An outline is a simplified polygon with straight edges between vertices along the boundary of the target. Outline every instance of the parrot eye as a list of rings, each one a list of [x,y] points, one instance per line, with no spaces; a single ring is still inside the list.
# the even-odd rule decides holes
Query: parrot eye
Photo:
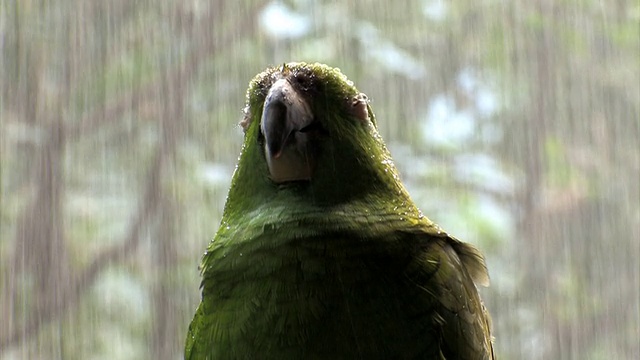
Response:
[[[301,90],[304,91],[308,91],[315,87],[313,86],[315,85],[311,78],[309,74],[302,72],[297,72],[292,78],[292,82],[297,85],[298,85]]]

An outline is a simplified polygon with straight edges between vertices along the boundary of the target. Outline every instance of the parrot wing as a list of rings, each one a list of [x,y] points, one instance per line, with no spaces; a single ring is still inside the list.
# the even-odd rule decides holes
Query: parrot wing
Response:
[[[474,282],[480,285],[488,286],[488,276],[483,256],[475,247],[444,234],[436,236],[429,233],[415,234],[411,235],[411,242],[415,248],[415,258],[410,264],[406,272],[410,280],[425,290],[424,296],[436,298],[433,315],[434,329],[440,339],[440,348],[444,359],[494,359],[492,340],[490,334],[491,322],[490,317],[480,298]]]

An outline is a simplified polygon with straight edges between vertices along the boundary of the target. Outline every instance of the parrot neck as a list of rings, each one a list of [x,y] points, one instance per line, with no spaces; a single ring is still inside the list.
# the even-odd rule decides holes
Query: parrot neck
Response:
[[[429,219],[425,217],[415,205],[404,189],[400,190],[398,196],[392,197],[385,197],[375,193],[352,201],[327,205],[311,201],[306,197],[295,195],[295,189],[288,188],[277,192],[275,196],[267,201],[256,203],[253,208],[240,211],[226,212],[223,218],[221,229],[225,228],[229,224],[241,224],[243,231],[248,238],[268,230],[283,234],[288,234],[291,238],[327,232],[356,229],[378,235],[386,229],[407,229],[433,225]]]

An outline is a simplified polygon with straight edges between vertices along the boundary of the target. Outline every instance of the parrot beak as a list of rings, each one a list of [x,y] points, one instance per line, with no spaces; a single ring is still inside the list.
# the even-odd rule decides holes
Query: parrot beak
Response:
[[[314,123],[313,115],[307,102],[286,79],[279,79],[270,88],[265,101],[261,121],[261,130],[265,140],[265,150],[266,158],[272,180],[278,183],[301,180],[310,180],[313,160],[310,152],[309,129]]]

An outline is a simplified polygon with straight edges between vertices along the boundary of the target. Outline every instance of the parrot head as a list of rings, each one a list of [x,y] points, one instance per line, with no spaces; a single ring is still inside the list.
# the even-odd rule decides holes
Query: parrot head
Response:
[[[264,95],[263,107],[260,122],[260,139],[264,148],[264,152],[271,180],[277,183],[292,181],[310,181],[313,176],[319,155],[322,156],[323,142],[329,141],[330,137],[341,132],[340,126],[369,126],[368,101],[364,94],[350,94],[349,88],[335,89],[333,94],[327,93],[326,80],[320,77],[322,68],[293,64],[285,65],[259,85]],[[354,124],[336,124],[337,121],[350,121]],[[330,75],[339,76],[338,72]],[[319,108],[323,103],[325,108]],[[337,94],[337,98],[330,97]],[[324,101],[319,101],[322,96]]]
[[[374,116],[367,97],[356,89],[353,84],[337,69],[322,64],[288,63],[281,66],[270,68],[259,74],[251,81],[247,94],[247,102],[241,124],[245,132],[245,140],[234,182],[252,181],[262,183],[263,191],[270,187],[273,192],[288,188],[296,188],[300,194],[313,193],[314,201],[333,203],[348,200],[366,193],[373,187],[397,190],[403,190],[388,152],[377,131]]]

